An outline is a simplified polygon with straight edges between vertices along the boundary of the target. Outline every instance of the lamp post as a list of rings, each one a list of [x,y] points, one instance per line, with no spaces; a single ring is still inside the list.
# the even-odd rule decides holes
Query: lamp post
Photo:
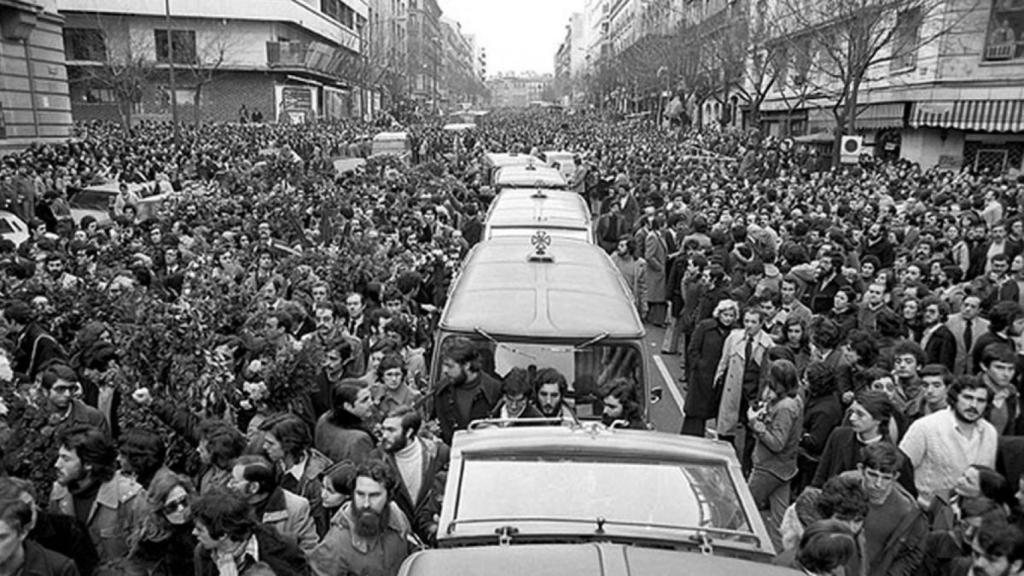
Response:
[[[170,6],[170,0],[164,0],[165,6],[165,20],[167,31],[168,65],[170,97],[172,118],[172,124],[173,136],[175,145],[179,144],[180,138],[179,123],[175,76],[174,57],[173,34],[171,29]]]

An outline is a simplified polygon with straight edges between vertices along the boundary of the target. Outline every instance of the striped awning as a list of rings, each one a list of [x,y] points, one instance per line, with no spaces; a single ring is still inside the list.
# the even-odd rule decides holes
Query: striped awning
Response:
[[[914,104],[910,119],[910,127],[934,127],[987,132],[1017,132],[1024,131],[1024,100],[971,100],[969,101],[935,102],[919,102]]]

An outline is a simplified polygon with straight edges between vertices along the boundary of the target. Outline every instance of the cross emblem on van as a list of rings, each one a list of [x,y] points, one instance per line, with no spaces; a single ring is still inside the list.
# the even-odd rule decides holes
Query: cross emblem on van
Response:
[[[536,255],[541,256],[545,255],[552,242],[550,235],[543,231],[538,230],[531,238],[531,243],[535,249]]]

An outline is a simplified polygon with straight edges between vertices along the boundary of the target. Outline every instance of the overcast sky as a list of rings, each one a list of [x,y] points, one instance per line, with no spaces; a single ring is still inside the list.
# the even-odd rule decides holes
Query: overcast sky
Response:
[[[478,43],[487,48],[487,76],[506,71],[520,72],[529,71],[553,73],[555,51],[565,36],[565,28],[572,12],[583,12],[583,0],[438,0],[444,14],[460,22],[464,33],[475,35]]]

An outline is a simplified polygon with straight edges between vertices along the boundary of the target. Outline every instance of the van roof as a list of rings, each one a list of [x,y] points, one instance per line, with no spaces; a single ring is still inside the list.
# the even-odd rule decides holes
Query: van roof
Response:
[[[561,190],[543,190],[531,188],[513,188],[502,190],[493,201],[485,224],[492,228],[516,227],[588,229],[591,219],[588,207],[580,195],[574,192]]]
[[[617,267],[599,247],[582,241],[554,238],[547,252],[551,259],[532,258],[534,250],[529,237],[508,237],[489,240],[477,245],[468,256],[454,285],[440,322],[441,328],[454,331],[469,332],[479,329],[493,336],[543,338],[589,338],[604,334],[612,338],[638,338],[644,336],[644,329]]]
[[[372,140],[377,141],[404,140],[408,138],[408,132],[381,132],[374,136]]]
[[[499,168],[507,166],[526,165],[531,163],[537,166],[548,166],[543,160],[527,153],[486,153],[485,158],[492,168]]]
[[[505,166],[499,169],[493,179],[494,186],[502,187],[538,187],[565,188],[567,183],[559,170],[543,165],[515,165],[513,166]]]

